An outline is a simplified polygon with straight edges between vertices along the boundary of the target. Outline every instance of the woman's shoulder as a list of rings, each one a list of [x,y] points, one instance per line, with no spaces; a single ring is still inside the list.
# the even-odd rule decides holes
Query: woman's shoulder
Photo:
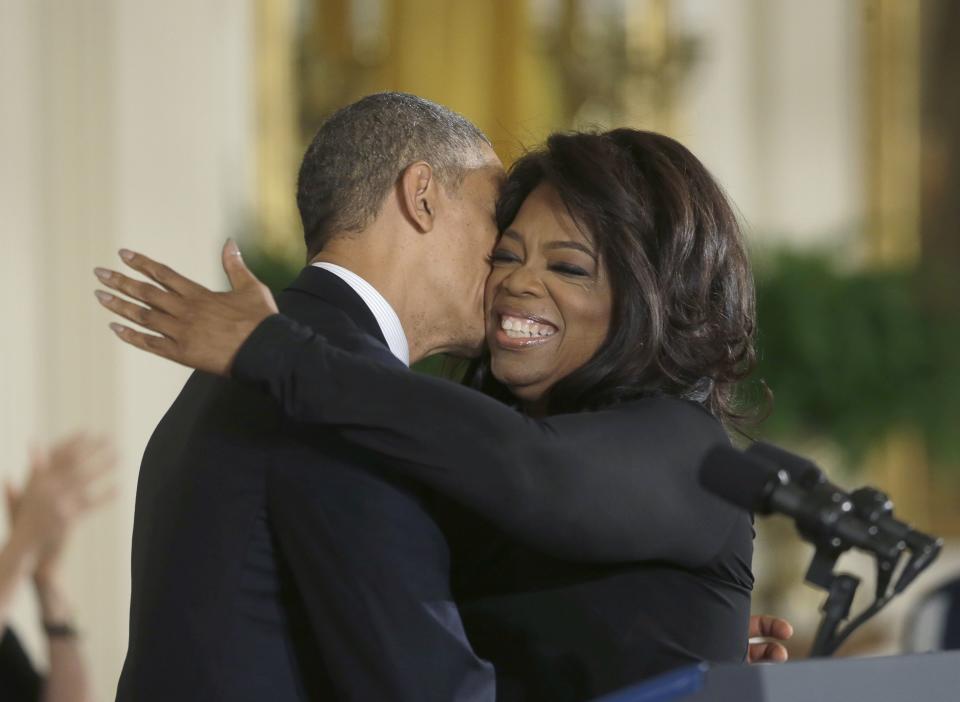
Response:
[[[671,429],[685,433],[694,431],[697,435],[729,442],[728,435],[721,421],[700,403],[688,399],[666,395],[642,397],[625,401],[612,407],[607,411],[620,416],[626,422],[642,421],[664,429]]]
[[[673,532],[684,534],[684,544],[694,552],[688,563],[707,570],[703,573],[748,591],[751,584],[752,529],[750,514],[709,493],[702,487],[699,477],[703,461],[713,447],[730,445],[730,439],[722,423],[704,407],[695,402],[677,397],[660,396],[639,398],[611,408],[610,423],[618,426],[611,435],[616,436],[618,449],[626,459],[623,464],[635,468],[644,488],[657,495],[660,503],[669,506],[672,514],[683,514],[682,523],[674,526]]]

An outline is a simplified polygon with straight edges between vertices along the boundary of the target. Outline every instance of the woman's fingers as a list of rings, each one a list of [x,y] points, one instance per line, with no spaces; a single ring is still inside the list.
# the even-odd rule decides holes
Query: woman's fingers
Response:
[[[788,658],[788,650],[780,641],[789,639],[793,634],[793,627],[787,620],[767,615],[755,615],[750,617],[749,626],[749,635],[751,639],[758,638],[767,638],[772,640],[751,642],[748,647],[748,662],[785,662]]]
[[[247,285],[254,284],[260,284],[260,282],[246,266],[236,242],[232,238],[227,240],[222,250],[222,262],[223,268],[230,282],[232,289],[236,290]]]
[[[133,279],[121,273],[100,267],[94,269],[94,273],[103,284],[153,308],[169,313],[175,314],[183,308],[182,299],[177,293],[167,291],[149,283]]]
[[[180,362],[177,356],[177,343],[172,339],[165,337],[142,333],[118,323],[111,323],[109,326],[116,336],[126,343],[137,348],[174,361]]]
[[[164,264],[159,263],[142,254],[125,249],[120,249],[119,254],[120,258],[130,267],[148,277],[168,290],[174,291],[184,296],[200,291],[206,291],[206,288],[183,276]]]
[[[152,309],[131,303],[119,297],[103,291],[98,290],[94,293],[101,305],[130,321],[159,334],[172,338],[177,338],[178,326],[177,321],[165,312]]]
[[[760,615],[751,617],[749,637],[769,637],[781,640],[788,640],[793,634],[793,627],[787,620],[769,615]]]
[[[227,376],[238,349],[262,320],[277,312],[277,306],[270,291],[246,267],[234,242],[230,241],[224,247],[223,262],[234,290],[217,294],[196,284],[146,256],[124,251],[124,257],[131,266],[167,288],[133,280],[122,274],[104,269],[97,269],[97,275],[107,286],[133,298],[133,303],[100,290],[97,295],[101,304],[111,311],[157,335],[141,333],[122,324],[110,324],[111,328],[120,339],[137,348],[202,371]]]
[[[749,645],[748,662],[752,663],[763,662],[786,662],[789,657],[786,647],[778,642],[772,641],[753,644]]]

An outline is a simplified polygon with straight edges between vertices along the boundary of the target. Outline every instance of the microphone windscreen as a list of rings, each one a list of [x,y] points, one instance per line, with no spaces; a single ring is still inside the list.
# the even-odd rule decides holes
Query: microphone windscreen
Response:
[[[755,442],[747,450],[747,455],[754,455],[768,462],[775,464],[778,469],[785,470],[790,478],[790,483],[809,488],[826,479],[821,470],[811,461],[767,442]]]
[[[747,454],[729,446],[716,446],[707,453],[702,463],[699,475],[701,485],[708,491],[745,510],[760,513],[767,513],[766,501],[775,486],[782,483],[776,467],[757,457]]]

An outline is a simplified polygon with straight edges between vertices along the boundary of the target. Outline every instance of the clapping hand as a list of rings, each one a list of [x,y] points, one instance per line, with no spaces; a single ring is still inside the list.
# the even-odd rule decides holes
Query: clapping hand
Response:
[[[112,450],[107,441],[78,434],[61,441],[48,450],[35,449],[31,452],[30,471],[25,485],[19,490],[8,483],[4,488],[11,528],[11,540],[18,542],[32,558],[34,579],[39,583],[52,580],[56,577],[64,544],[73,526],[80,517],[111,498],[114,489],[103,484],[105,476],[112,470],[115,462]]]

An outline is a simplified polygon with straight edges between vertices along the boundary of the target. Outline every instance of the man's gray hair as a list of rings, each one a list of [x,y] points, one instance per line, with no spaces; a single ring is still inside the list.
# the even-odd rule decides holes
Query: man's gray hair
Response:
[[[361,231],[376,218],[390,189],[407,166],[421,160],[430,164],[438,181],[449,192],[457,190],[468,170],[482,166],[485,160],[483,151],[490,143],[484,134],[466,118],[440,105],[410,94],[395,92],[386,92],[367,96],[337,111],[319,129],[305,155],[299,172],[297,196],[308,254],[314,256],[335,232]]]

